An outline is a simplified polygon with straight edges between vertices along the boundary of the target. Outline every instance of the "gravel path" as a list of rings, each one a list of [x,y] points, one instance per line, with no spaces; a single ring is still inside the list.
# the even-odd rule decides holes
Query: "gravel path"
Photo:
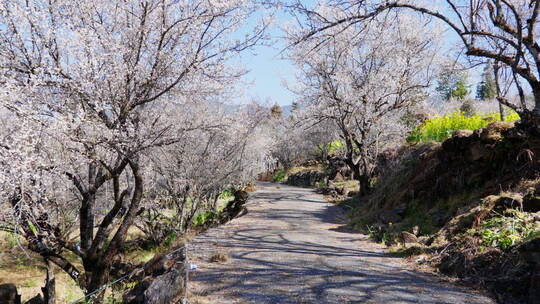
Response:
[[[364,235],[348,232],[341,228],[346,221],[340,208],[330,204],[312,190],[273,184],[260,184],[248,203],[248,214],[198,236],[190,243],[190,257],[193,263],[198,265],[199,269],[191,273],[190,290],[194,297],[194,302],[205,303],[425,303],[496,303],[489,298],[442,281],[436,276],[415,271],[404,260],[387,255],[383,247],[370,241]],[[230,257],[226,263],[210,263],[210,257],[218,252]]]

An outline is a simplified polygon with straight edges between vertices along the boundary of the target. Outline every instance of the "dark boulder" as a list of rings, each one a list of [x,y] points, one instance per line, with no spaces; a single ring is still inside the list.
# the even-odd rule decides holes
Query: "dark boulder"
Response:
[[[45,304],[45,301],[41,295],[36,295],[36,296],[25,302],[24,304]]]
[[[519,252],[523,258],[530,266],[531,279],[530,280],[528,291],[529,294],[527,303],[531,304],[534,303],[539,303],[540,299],[540,237],[536,237],[536,238],[532,240],[525,243],[518,247]]]
[[[0,303],[3,304],[21,304],[21,297],[18,293],[16,286],[13,284],[3,284],[1,285],[0,286]]]
[[[245,206],[247,202],[249,195],[246,191],[240,190],[236,191],[234,195],[235,199],[229,202],[220,214],[218,221],[221,224],[225,223],[237,217],[243,216],[243,215],[247,214],[247,210]]]
[[[130,304],[149,304],[172,303],[178,303],[185,295],[184,285],[185,273],[185,249],[180,247],[164,255],[157,255],[143,266],[141,271],[134,279],[140,281],[135,287],[124,294],[123,299],[123,303]]]
[[[528,192],[523,199],[523,211],[528,212],[534,213],[540,211],[540,185],[538,185],[534,188],[530,188]]]
[[[322,182],[327,183],[328,177],[325,173],[317,171],[305,171],[294,174],[290,175],[287,180],[287,184],[289,185],[303,187],[311,187],[316,185]]]

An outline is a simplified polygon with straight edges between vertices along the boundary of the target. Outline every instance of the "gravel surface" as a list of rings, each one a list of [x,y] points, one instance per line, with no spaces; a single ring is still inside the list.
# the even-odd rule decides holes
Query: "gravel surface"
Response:
[[[345,218],[341,208],[330,204],[312,190],[273,184],[264,183],[257,186],[258,190],[251,195],[247,206],[249,213],[224,225],[197,236],[190,245],[190,259],[199,269],[190,273],[190,291],[194,296],[195,302],[206,303],[421,303],[496,303],[490,298],[443,281],[437,276],[413,270],[412,266],[402,259],[387,255],[382,245],[373,243],[364,235],[349,232],[344,228]],[[218,253],[228,255],[228,261],[221,263],[210,262],[212,256]]]

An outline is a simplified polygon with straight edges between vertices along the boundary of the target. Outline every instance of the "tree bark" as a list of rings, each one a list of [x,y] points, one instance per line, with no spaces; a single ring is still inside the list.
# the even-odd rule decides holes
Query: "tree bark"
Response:
[[[132,226],[139,209],[143,194],[143,177],[139,169],[138,159],[133,159],[128,161],[135,181],[134,189],[127,213],[125,214],[122,222],[106,248],[99,242],[93,244],[92,249],[89,253],[83,260],[87,276],[86,280],[87,284],[87,294],[98,290],[108,283],[112,266],[114,259],[119,253],[127,235],[128,229]],[[93,303],[98,304],[103,302],[104,290],[97,294]]]
[[[55,304],[56,302],[55,278],[55,277],[53,269],[53,265],[46,257],[44,260],[46,267],[46,274],[45,285],[42,289],[42,291],[44,298],[44,304]]]
[[[360,187],[359,191],[359,195],[362,196],[369,194],[371,189],[370,184],[370,176],[366,174],[361,174],[358,178],[359,183]]]

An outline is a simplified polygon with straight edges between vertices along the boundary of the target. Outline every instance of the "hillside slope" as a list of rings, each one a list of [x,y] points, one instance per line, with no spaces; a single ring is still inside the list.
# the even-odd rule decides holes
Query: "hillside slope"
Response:
[[[510,123],[495,122],[484,129],[473,131],[457,131],[454,136],[442,143],[430,143],[404,148],[400,153],[400,157],[380,179],[374,193],[356,202],[352,216],[352,226],[357,229],[367,231],[375,238],[392,246],[399,254],[416,257],[416,261],[432,263],[444,273],[460,277],[464,283],[488,287],[498,298],[500,303],[540,303],[539,277],[540,247],[540,135]]]

